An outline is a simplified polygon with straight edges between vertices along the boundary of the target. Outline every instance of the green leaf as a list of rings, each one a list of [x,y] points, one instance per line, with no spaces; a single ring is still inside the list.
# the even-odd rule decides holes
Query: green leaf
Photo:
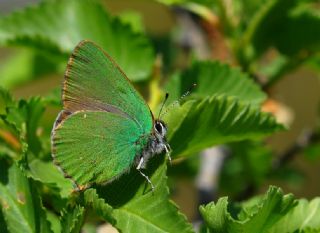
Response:
[[[47,214],[47,219],[50,223],[51,230],[55,233],[61,233],[61,227],[60,220],[58,216],[52,212],[48,211]]]
[[[191,154],[214,145],[243,140],[248,139],[257,139],[277,131],[284,127],[279,125],[271,115],[266,113],[261,112],[258,108],[250,106],[249,104],[244,104],[232,98],[220,97],[211,97],[200,100],[191,100],[184,103],[184,104],[173,109],[166,115],[165,120],[168,125],[168,138],[173,151],[171,155]]]
[[[147,38],[141,34],[134,33],[129,25],[123,24],[118,18],[113,18],[106,13],[101,5],[95,1],[83,0],[71,0],[67,1],[57,0],[53,1],[45,1],[33,7],[30,7],[0,19],[0,44],[5,44],[22,45],[34,47],[43,52],[49,52],[49,54],[69,54],[73,49],[81,40],[86,39],[94,41],[110,54],[125,72],[129,78],[135,81],[146,79],[151,72],[154,56],[151,45]]]
[[[236,29],[240,30],[246,27],[248,23],[252,20],[252,18],[259,9],[264,5],[266,1],[262,0],[239,0],[241,1],[234,2],[234,15],[242,19],[239,21]],[[236,36],[234,39],[238,39]]]
[[[62,233],[79,233],[81,229],[83,223],[84,217],[84,208],[78,205],[74,207],[69,206],[62,212],[61,219],[61,225]]]
[[[309,202],[305,199],[300,199],[297,206],[293,209],[285,216],[271,228],[270,233],[298,232],[319,232],[320,226],[320,198],[318,197]]]
[[[314,143],[310,145],[306,148],[304,149],[304,153],[307,159],[309,159],[311,161],[317,161],[315,160],[319,159],[320,155],[320,144],[319,142],[315,142],[317,143]]]
[[[270,228],[291,210],[295,206],[296,202],[295,202],[292,194],[284,195],[279,188],[270,187],[267,193],[263,199],[254,202],[249,205],[243,207],[239,213],[232,215],[228,208],[228,198],[226,197],[220,198],[217,203],[211,203],[205,206],[200,206],[200,211],[210,232],[220,233],[236,233],[240,232],[253,233],[257,232],[262,233],[269,232]]]
[[[0,115],[5,115],[7,112],[7,107],[11,106],[13,103],[13,101],[11,96],[9,92],[1,86],[0,87]]]
[[[6,225],[4,217],[2,211],[0,211],[0,232],[3,233],[9,233],[7,227],[7,225]],[[1,201],[0,203],[0,207],[2,208],[1,205]]]
[[[11,51],[10,57],[8,57],[0,66],[0,82],[3,87],[12,89],[17,86],[52,72],[57,70],[57,64],[53,62],[45,56],[34,51],[30,49],[24,49],[20,48],[19,50],[15,51]],[[19,69],[16,68],[19,67]]]
[[[130,202],[115,211],[115,217],[117,220],[117,226],[124,232],[188,232],[193,232],[191,226],[186,221],[185,217],[177,211],[177,207],[173,203],[169,201],[169,195],[165,177],[166,166],[164,165],[159,168],[158,174],[153,177],[159,181],[154,184],[158,186],[155,195],[151,193],[143,196],[140,190],[140,195],[136,195]],[[127,220],[131,219],[131,221]]]
[[[18,233],[25,232],[23,233],[46,232],[51,232],[49,224],[46,218],[46,213],[41,203],[41,200],[34,183],[27,178],[15,164],[10,165],[3,160],[0,160],[0,203],[7,226],[8,230],[12,233]]]
[[[104,219],[108,222],[112,224],[115,224],[115,220],[112,216],[113,209],[110,205],[106,203],[104,199],[99,197],[96,190],[91,188],[84,192],[84,199],[86,207],[91,207],[96,213],[98,215]]]
[[[41,143],[37,132],[39,121],[45,109],[41,99],[42,98],[34,97],[27,101],[25,100],[20,100],[17,105],[18,106],[13,106],[7,109],[7,115],[3,118],[7,124],[13,125],[20,135],[19,136],[24,138],[28,145],[28,149],[37,155],[41,152]]]
[[[34,158],[34,159],[28,162],[28,175],[29,175],[35,180],[37,180],[44,184],[47,184],[49,187],[54,188],[58,188],[60,194],[62,198],[66,198],[69,197],[72,192],[73,188],[72,184],[70,180],[65,178],[64,177],[63,175],[53,163],[52,161],[46,162],[36,158]]]
[[[129,24],[131,27],[133,32],[137,33],[141,33],[144,31],[144,27],[141,14],[138,13],[134,11],[126,10],[124,11],[122,11],[118,16],[118,17],[123,24]]]
[[[282,53],[289,56],[293,56],[299,54],[305,56],[320,50],[320,16],[316,13],[316,10],[308,5],[308,1],[300,0],[295,1],[287,0],[280,1],[274,0],[269,0],[264,4],[262,5],[255,15],[244,33],[241,41],[238,46],[240,53],[244,53],[240,57],[242,56],[249,60],[256,58],[271,47],[275,47]]]
[[[0,154],[6,156],[19,160],[21,156],[27,153],[37,156],[48,156],[48,151],[43,147],[43,143],[41,140],[45,141],[49,135],[44,135],[40,129],[39,123],[45,109],[45,103],[40,97],[33,97],[28,100],[22,100],[18,101],[12,100],[9,94],[5,94],[5,92],[0,90],[0,94],[4,97],[0,97],[6,102],[3,114],[0,114],[0,122],[1,126],[0,135]]]
[[[192,64],[192,66],[180,75],[174,75],[167,85],[166,89],[170,94],[170,99],[178,100],[194,83],[197,86],[191,90],[191,95],[196,98],[204,98],[208,96],[224,95],[237,98],[243,102],[259,105],[266,99],[266,95],[261,90],[259,86],[253,82],[247,74],[241,72],[239,68],[233,68],[228,65],[217,62],[207,61],[197,61]]]
[[[320,228],[316,229],[312,229],[308,228],[300,232],[305,233],[319,233],[320,232]]]
[[[1,85],[6,88],[10,88],[14,86],[19,83],[25,82],[31,78],[32,70],[32,62],[33,54],[31,50],[23,50],[18,52],[17,52],[9,58],[4,61],[0,68],[0,77]],[[19,69],[16,68],[19,67]]]
[[[282,30],[274,36],[275,45],[276,45],[280,52],[290,56],[302,51],[306,53],[310,52],[313,53],[320,50],[320,16],[318,13],[318,9],[306,8],[303,4],[298,6],[287,12],[287,18],[283,25],[278,25],[276,26],[284,30]],[[295,40],[290,39],[293,35]]]
[[[249,184],[255,187],[259,187],[266,178],[270,170],[272,163],[272,151],[260,142],[246,141],[242,141],[229,144],[227,148],[231,151],[229,156],[225,159],[220,177],[219,187],[223,190],[235,194],[243,191]],[[238,179],[234,179],[235,176]]]
[[[151,191],[149,185],[144,178],[140,175],[136,169],[132,169],[129,173],[124,174],[118,179],[105,187],[100,187],[97,192],[100,198],[106,199],[104,201],[113,207],[112,216],[116,221],[113,225],[122,232],[141,233],[150,233],[179,232],[184,233],[193,232],[192,227],[186,220],[186,218],[180,213],[175,205],[169,199],[169,192],[166,184],[167,180],[166,175],[166,165],[164,161],[164,155],[154,157],[148,161],[148,168],[143,172],[151,178],[151,180],[155,187],[154,193]]]
[[[0,102],[1,106],[0,110],[1,110],[0,114],[6,114],[6,107],[13,105],[13,100],[11,95],[8,90],[1,86],[0,87]]]
[[[61,108],[61,87],[57,87],[52,90],[45,96],[43,98],[44,103],[47,105]]]
[[[308,67],[315,71],[319,73],[320,69],[320,53],[317,54],[309,59],[308,58],[306,65],[307,63]],[[319,78],[320,76],[318,75],[317,77]]]

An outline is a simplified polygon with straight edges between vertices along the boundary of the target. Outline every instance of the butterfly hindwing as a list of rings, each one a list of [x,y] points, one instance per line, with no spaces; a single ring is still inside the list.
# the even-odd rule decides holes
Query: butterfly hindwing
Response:
[[[55,127],[52,138],[53,154],[55,161],[68,177],[70,177],[75,181],[77,185],[85,185],[91,183],[101,183],[111,180],[130,168],[134,162],[135,156],[141,152],[146,143],[146,140],[141,140],[141,132],[135,122],[123,116],[113,113],[102,111],[78,111],[68,116],[58,124]]]

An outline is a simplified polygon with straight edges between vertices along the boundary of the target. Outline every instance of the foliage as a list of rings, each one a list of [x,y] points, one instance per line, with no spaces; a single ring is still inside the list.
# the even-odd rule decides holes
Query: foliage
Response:
[[[68,1],[56,0],[58,1],[51,1],[43,2],[36,6],[27,8],[22,11],[14,13],[0,19],[0,44],[5,45],[25,45],[35,48],[43,53],[47,53],[48,56],[63,59],[64,64],[66,56],[77,44],[80,40],[87,39],[94,41],[107,51],[118,63],[132,80],[136,81],[145,79],[151,72],[153,56],[151,45],[147,38],[139,34],[133,32],[128,25],[121,23],[119,19],[113,18],[104,11],[100,4],[93,1],[86,0],[78,1],[74,0]],[[135,59],[131,59],[132,52],[136,56]],[[68,12],[72,12],[72,16]],[[61,17],[53,17],[58,15]]]
[[[206,206],[201,206],[200,210],[211,233],[212,232],[262,232],[269,232],[273,225],[286,215],[296,204],[292,194],[283,195],[281,191],[274,187],[270,187],[268,192],[263,199],[256,198],[252,201],[242,204],[233,217],[228,208],[228,199],[225,197],[220,198],[216,204],[211,203]]]
[[[14,48],[14,52],[0,67],[0,232],[79,232],[87,225],[108,222],[121,232],[195,232],[191,224],[171,199],[167,171],[168,167],[164,154],[153,157],[145,170],[155,187],[154,193],[136,169],[132,169],[117,179],[104,185],[95,185],[81,192],[75,191],[72,182],[63,175],[51,161],[50,135],[55,116],[60,108],[60,88],[45,95],[19,99],[13,97],[17,87],[54,74],[62,78],[68,57],[77,43],[84,39],[90,39],[107,51],[121,67],[143,96],[147,96],[155,116],[161,105],[165,90],[170,95],[161,116],[168,126],[168,140],[172,150],[173,165],[171,171],[180,166],[179,175],[187,173],[180,161],[186,161],[206,148],[222,144],[227,145],[230,154],[225,160],[220,180],[220,186],[230,197],[223,197],[199,208],[204,221],[201,232],[319,232],[320,227],[319,216],[320,206],[318,196],[310,201],[295,198],[292,194],[284,195],[280,188],[271,186],[264,196],[254,196],[253,192],[241,202],[232,200],[246,191],[249,186],[254,191],[261,190],[267,178],[287,170],[274,162],[274,152],[265,145],[264,138],[285,129],[273,115],[262,110],[269,93],[264,91],[272,86],[286,74],[301,65],[310,63],[318,67],[320,33],[320,20],[315,1],[310,0],[284,1],[241,0],[235,1],[231,12],[228,1],[209,1],[159,0],[158,4],[177,17],[176,6],[186,12],[195,14],[202,23],[198,25],[205,32],[207,25],[217,30],[211,18],[219,19],[222,34],[229,47],[226,53],[231,54],[228,62],[210,59],[203,61],[195,52],[185,58],[185,68],[175,64],[175,59],[186,51],[182,47],[172,46],[176,41],[175,32],[171,31],[162,38],[148,34],[140,13],[136,11],[128,11],[117,16],[110,14],[99,0],[48,0],[0,17],[0,46]],[[302,149],[313,161],[319,158],[319,137],[313,136],[310,145]],[[161,67],[156,53],[169,57]],[[266,65],[263,61],[270,51],[275,51],[274,55]],[[196,84],[189,95],[183,95]]]
[[[224,232],[228,233],[235,232],[270,232],[274,233],[287,232],[303,232],[313,230],[316,232],[319,228],[320,222],[319,218],[317,218],[319,210],[319,197],[309,202],[305,199],[295,200],[292,194],[284,195],[279,188],[270,187],[267,193],[264,197],[256,197],[246,202],[237,205],[229,206],[228,199],[227,197],[223,197],[218,200],[217,203],[211,203],[205,206],[200,206],[200,211],[204,218],[208,228],[208,232]]]

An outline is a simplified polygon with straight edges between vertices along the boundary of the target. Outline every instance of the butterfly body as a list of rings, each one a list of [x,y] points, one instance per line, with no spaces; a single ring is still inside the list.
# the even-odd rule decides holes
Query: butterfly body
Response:
[[[134,167],[152,184],[148,177],[140,170],[146,168],[147,161],[153,156],[164,151],[169,152],[170,148],[165,137],[167,129],[164,123],[159,120],[155,120],[149,108],[143,99],[133,87],[122,71],[109,55],[92,42],[83,40],[75,49],[69,60],[64,80],[62,97],[63,109],[58,116],[52,131],[52,154],[54,161],[68,178],[72,179],[77,187],[86,187],[93,183],[105,183],[110,182]]]
[[[154,132],[148,137],[149,139],[141,154],[141,156],[137,163],[137,166],[139,166],[139,162],[140,162],[142,157],[143,161],[140,167],[142,168],[146,168],[147,161],[153,156],[153,155],[163,153],[161,152],[166,151],[168,154],[170,151],[170,147],[166,140],[166,134],[167,130],[166,126],[163,122],[159,120],[155,120],[154,127]],[[137,159],[139,158],[138,156]]]

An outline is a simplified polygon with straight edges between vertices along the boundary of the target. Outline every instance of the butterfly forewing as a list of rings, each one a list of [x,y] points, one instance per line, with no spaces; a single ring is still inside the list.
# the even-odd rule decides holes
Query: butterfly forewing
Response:
[[[134,88],[118,65],[112,59],[109,55],[108,55],[94,43],[89,41],[82,41],[74,50],[69,60],[63,86],[63,94],[62,94],[64,109],[72,112],[82,110],[99,110],[113,112],[125,115],[135,121],[145,131],[150,131],[152,127],[152,115],[149,108],[143,99]]]

